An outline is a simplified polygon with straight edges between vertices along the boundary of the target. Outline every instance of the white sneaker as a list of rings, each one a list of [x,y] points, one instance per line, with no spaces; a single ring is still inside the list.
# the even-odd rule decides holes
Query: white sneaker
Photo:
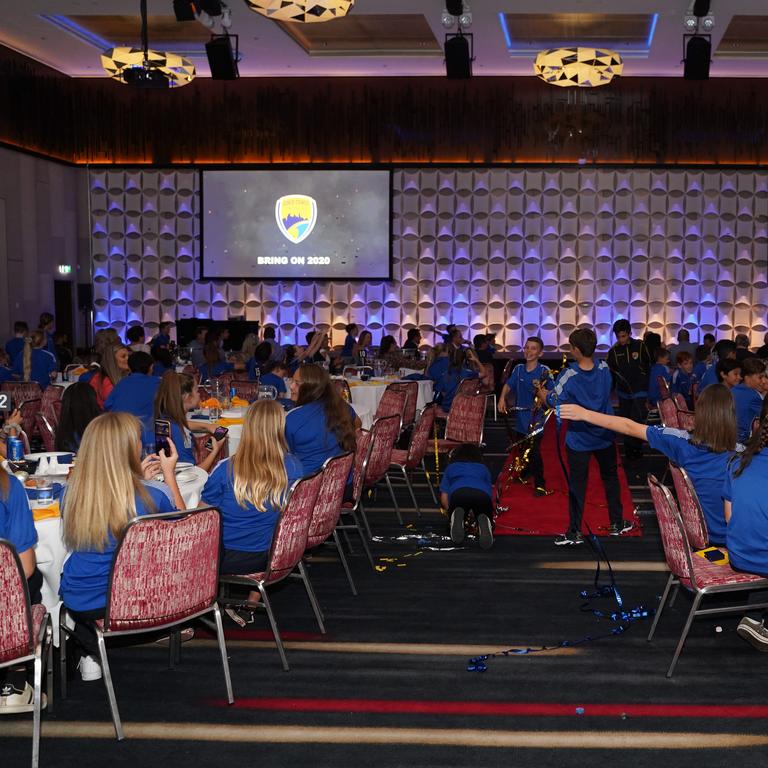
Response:
[[[87,682],[99,680],[102,678],[102,669],[99,662],[93,656],[83,655],[78,664],[78,668],[80,672],[82,680]]]

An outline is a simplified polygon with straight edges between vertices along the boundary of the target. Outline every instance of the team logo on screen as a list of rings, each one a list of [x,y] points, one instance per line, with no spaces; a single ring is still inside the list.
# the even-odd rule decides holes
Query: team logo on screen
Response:
[[[275,206],[275,216],[279,230],[290,242],[297,244],[306,239],[312,232],[317,219],[317,203],[313,198],[306,195],[294,194],[284,196],[278,199]]]

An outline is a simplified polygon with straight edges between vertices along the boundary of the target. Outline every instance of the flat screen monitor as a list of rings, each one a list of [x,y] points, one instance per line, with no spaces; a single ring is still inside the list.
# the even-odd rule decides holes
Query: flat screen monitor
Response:
[[[389,171],[367,170],[204,170],[202,174],[202,227],[201,276],[205,279],[240,279],[259,280],[282,279],[388,279],[391,275],[391,180]]]

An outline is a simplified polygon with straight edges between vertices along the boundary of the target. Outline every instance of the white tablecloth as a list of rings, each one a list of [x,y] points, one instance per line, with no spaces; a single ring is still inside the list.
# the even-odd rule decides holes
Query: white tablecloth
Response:
[[[353,407],[361,418],[364,428],[370,428],[375,412],[387,386],[394,380],[384,379],[373,379],[366,382],[360,382],[354,379],[349,380]],[[421,411],[433,398],[433,382],[429,380],[421,380],[416,382],[419,389],[417,401],[417,412]]]

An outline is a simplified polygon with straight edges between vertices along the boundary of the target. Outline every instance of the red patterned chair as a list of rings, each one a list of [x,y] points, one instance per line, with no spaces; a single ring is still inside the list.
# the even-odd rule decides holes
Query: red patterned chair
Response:
[[[663,376],[657,376],[656,380],[660,395],[660,399],[669,398],[671,394],[668,382]]]
[[[414,381],[408,381],[406,382],[394,382],[388,385],[386,391],[401,392],[405,393],[407,397],[402,414],[402,428],[409,427],[414,424],[416,419],[419,390],[418,382]],[[378,408],[375,418],[385,414],[379,414]]]
[[[454,399],[460,395],[467,396],[479,395],[482,384],[479,378],[473,378],[471,379],[465,379],[461,380],[457,389]],[[438,406],[434,417],[438,420],[447,420],[449,414],[440,407]]]
[[[52,628],[50,616],[42,604],[31,605],[27,582],[21,562],[13,545],[8,541],[0,538],[0,633],[0,669],[21,666],[33,661],[34,669],[34,691],[32,704],[14,712],[33,711],[33,723],[32,768],[37,768],[39,759],[39,747],[42,694],[41,690],[43,665],[47,667],[47,705],[49,713],[53,711],[53,695]]]
[[[19,408],[22,403],[27,400],[42,400],[42,391],[38,382],[21,382],[5,381],[0,387],[0,391],[7,392],[11,394],[13,402],[15,408]]]
[[[54,385],[49,385],[42,393],[40,410],[54,429],[58,426],[58,422],[60,414],[61,402],[65,390],[63,386]],[[58,403],[58,408],[53,404]]]
[[[670,469],[675,488],[681,516],[689,544],[695,550],[699,550],[708,546],[709,539],[708,532],[703,512],[697,495],[689,476],[685,470],[671,463]]]
[[[695,429],[695,413],[686,409],[678,409],[677,416],[679,428],[691,432]]]
[[[388,385],[379,401],[374,417],[374,421],[391,416],[397,416],[399,423],[398,435],[402,429],[404,424],[404,414],[407,406],[408,396],[408,392],[390,389],[391,385]]]
[[[404,524],[399,510],[391,481],[387,473],[391,463],[392,452],[400,433],[400,414],[376,419],[371,430],[371,448],[365,468],[363,483],[363,490],[372,490],[382,479],[386,482],[395,510],[399,523]],[[367,530],[369,538],[371,538],[371,531],[361,499],[359,509]]]
[[[486,396],[486,407],[488,399],[492,399],[494,418],[495,422],[497,419],[497,400],[495,378],[495,370],[493,364],[487,363],[482,365],[483,371],[481,375],[484,382],[478,392]]]
[[[368,543],[369,533],[367,535],[359,520],[358,512],[365,518],[365,514],[361,504],[365,473],[372,447],[372,431],[358,430],[356,436],[356,447],[354,456],[353,469],[352,500],[343,502],[340,520],[336,527],[344,536],[348,548],[353,551],[346,531],[355,530],[360,537],[363,547],[372,569],[376,569]],[[365,528],[369,530],[366,519]]]
[[[221,574],[220,581],[222,588],[221,600],[223,604],[242,606],[242,601],[236,601],[226,596],[227,585],[244,585],[259,591],[262,599],[258,606],[266,610],[284,670],[288,672],[289,668],[282,641],[266,588],[283,580],[298,571],[295,576],[302,580],[321,631],[325,633],[322,615],[302,560],[306,548],[313,510],[322,482],[322,473],[318,472],[295,482],[291,488],[275,529],[265,572],[242,575]]]
[[[259,385],[258,381],[248,381],[233,379],[231,383],[230,392],[239,398],[247,400],[250,403],[257,399],[259,390]]]
[[[678,419],[678,409],[675,401],[671,398],[663,398],[658,402],[659,416],[662,426],[666,427],[679,429],[680,425]]]
[[[175,512],[137,517],[130,521],[119,538],[111,569],[105,617],[95,623],[101,665],[117,740],[124,738],[107,655],[105,640],[111,637],[170,630],[177,643],[180,625],[212,613],[216,623],[211,627],[216,634],[224,673],[228,703],[234,703],[229,667],[220,610],[217,600],[220,530],[220,517],[217,509],[206,508],[185,512]],[[63,638],[72,633],[66,623],[67,611],[63,607],[60,614],[61,650],[60,654],[62,699],[66,696],[66,643]]]
[[[479,446],[482,444],[484,419],[486,403],[485,395],[480,394],[468,395],[457,394],[454,399],[447,420],[444,439],[437,440],[438,453],[447,453],[464,443],[471,443]]]
[[[687,538],[682,518],[668,488],[660,483],[653,474],[649,474],[648,483],[657,517],[666,560],[670,574],[647,639],[651,642],[672,586],[679,584],[693,594],[693,602],[666,677],[671,677],[682,650],[693,620],[696,616],[743,612],[768,608],[768,603],[743,604],[705,609],[699,609],[699,605],[705,596],[735,592],[768,589],[768,579],[756,575],[734,571],[729,565],[718,565],[694,554]]]
[[[45,452],[51,452],[55,451],[55,429],[41,410],[35,414],[35,417],[37,430],[41,438]]]
[[[422,411],[421,415],[412,432],[408,449],[392,449],[390,468],[401,472],[409,492],[418,516],[420,517],[420,510],[409,475],[417,468],[423,471],[434,502],[438,504],[435,491],[424,464],[424,459],[430,444],[430,436],[434,423],[436,405],[431,404]]]
[[[332,377],[331,380],[332,384],[345,402],[351,403],[351,390],[346,379],[338,377]]]
[[[344,493],[355,456],[352,451],[326,460],[322,469],[322,481],[314,507],[307,542],[307,550],[328,542],[335,546],[344,569],[353,595],[357,595],[356,587],[340,541],[337,526],[340,517]]]
[[[201,464],[211,451],[208,445],[211,438],[211,434],[207,432],[192,432],[192,446],[196,465]],[[225,442],[218,454],[218,461],[228,457],[228,443]]]

